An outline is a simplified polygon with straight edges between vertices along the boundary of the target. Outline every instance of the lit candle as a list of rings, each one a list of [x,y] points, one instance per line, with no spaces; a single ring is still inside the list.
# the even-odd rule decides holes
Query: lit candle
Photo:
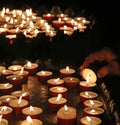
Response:
[[[22,95],[22,99],[29,100],[29,95],[30,95],[28,91],[18,90],[19,91],[15,91],[11,93],[11,95],[16,96],[18,98],[20,98]]]
[[[2,95],[4,96],[0,96],[0,100],[2,103],[2,105],[6,105],[6,106],[10,104],[8,103],[12,100],[14,100],[18,98],[16,96],[8,95]]]
[[[96,99],[98,96],[98,94],[94,92],[90,91],[82,91],[84,92],[80,92],[80,101],[83,102],[90,99]]]
[[[42,121],[37,119],[33,119],[29,116],[27,116],[26,120],[23,120],[20,125],[43,125],[43,122]]]
[[[0,125],[8,125],[8,120],[7,120],[3,118],[2,119],[2,115],[0,115]]]
[[[53,73],[50,71],[40,71],[36,73],[37,77],[39,81],[44,83],[47,82],[48,79],[52,78]]]
[[[53,25],[58,28],[64,26],[65,22],[60,19],[62,18],[58,18],[58,20],[53,20]]]
[[[24,68],[23,68],[19,71],[15,71],[14,74],[17,75],[21,75],[23,77],[23,81],[22,79],[23,83],[26,83],[28,80],[28,76],[29,72],[24,70]]]
[[[28,101],[23,99],[22,100],[22,95],[19,99],[13,100],[9,102],[9,106],[13,108],[13,115],[17,118],[21,118],[22,116],[22,109],[26,108],[27,106],[28,108]]]
[[[3,118],[9,120],[12,118],[12,114],[13,110],[11,107],[7,106],[0,106],[0,116],[1,114]]]
[[[6,78],[10,84],[11,83],[13,86],[13,90],[18,90],[22,89],[22,81],[23,77],[19,75],[10,75],[6,77]]]
[[[49,21],[54,20],[52,19],[56,16],[53,14],[47,13],[49,14],[43,14],[42,18],[43,16],[43,19],[45,19]]]
[[[26,62],[28,63],[24,65],[24,69],[29,72],[30,75],[34,75],[36,73],[38,66],[38,64],[29,62]]]
[[[13,85],[9,83],[3,83],[1,84],[0,85],[0,91],[1,95],[7,95],[11,94],[13,87]]]
[[[69,107],[65,105],[65,106],[59,109],[57,113],[57,124],[60,125],[76,125],[77,123],[76,109],[73,107]]]
[[[7,68],[12,71],[17,71],[21,70],[23,66],[19,65],[12,65]]]
[[[24,119],[28,118],[26,117],[29,116],[33,119],[33,118],[36,119],[40,119],[41,120],[42,119],[42,115],[43,111],[41,108],[37,107],[29,106],[31,107],[27,107],[22,110],[23,118]]]
[[[64,68],[60,69],[60,77],[64,78],[65,77],[69,77],[74,75],[75,71],[74,69],[70,68],[68,67],[70,66],[66,66],[66,68]]]
[[[63,96],[61,97],[66,97],[67,95],[67,88],[66,87],[56,86],[57,87],[52,87],[49,89],[51,97],[55,97],[59,95],[57,94],[61,94]]]
[[[84,115],[86,116],[87,115],[91,116],[102,117],[103,113],[104,113],[104,109],[99,107],[86,107],[84,110]]]
[[[75,77],[66,77],[64,78],[63,78],[65,86],[68,88],[71,88],[78,87],[79,83],[79,79]]]
[[[84,102],[84,106],[87,107],[102,107],[103,106],[103,102],[102,102],[98,100],[87,100]]]
[[[60,94],[57,95],[59,96],[50,98],[48,100],[50,111],[51,112],[56,112],[67,103],[67,99],[62,97],[62,95]]]
[[[102,121],[100,118],[92,116],[84,116],[86,117],[82,117],[80,120],[80,125],[101,125]]]
[[[59,78],[54,78],[47,80],[48,86],[51,87],[60,86],[64,86],[64,80]]]

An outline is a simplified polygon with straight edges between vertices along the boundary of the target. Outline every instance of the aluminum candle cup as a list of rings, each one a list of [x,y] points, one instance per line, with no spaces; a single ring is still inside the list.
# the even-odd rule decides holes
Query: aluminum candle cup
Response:
[[[73,107],[68,107],[66,111],[64,107],[63,107],[59,109],[57,113],[57,124],[60,125],[76,125],[77,123],[76,109]]]
[[[96,99],[98,96],[98,94],[94,92],[90,91],[82,91],[84,92],[80,92],[80,102],[84,102],[84,101],[92,99]]]
[[[22,110],[23,118],[24,119],[28,118],[26,117],[29,116],[33,119],[38,119],[42,120],[42,116],[43,110],[41,108],[37,107],[29,106],[31,107],[27,107]]]
[[[11,107],[7,106],[0,106],[0,115],[2,115],[2,118],[9,120],[13,118],[12,117],[13,109]]]
[[[47,80],[48,86],[51,87],[60,86],[64,86],[64,80],[59,78],[54,78]]]
[[[4,83],[0,84],[0,94],[3,95],[7,95],[11,94],[11,93],[13,89],[13,85],[9,83]]]
[[[66,97],[67,95],[67,88],[66,87],[56,86],[57,87],[52,87],[48,90],[50,91],[50,96],[53,97],[57,97],[59,93],[60,94],[62,95],[62,97]]]

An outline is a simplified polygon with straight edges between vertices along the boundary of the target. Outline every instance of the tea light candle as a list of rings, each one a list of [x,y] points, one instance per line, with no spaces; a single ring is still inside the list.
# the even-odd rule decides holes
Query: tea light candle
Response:
[[[87,107],[102,107],[103,106],[103,102],[102,102],[98,100],[87,100],[84,102],[84,106]]]
[[[19,99],[13,100],[9,102],[9,106],[13,108],[13,113],[16,118],[21,118],[22,116],[22,109],[26,108],[27,106],[28,108],[28,101],[23,99],[20,97]]]
[[[65,106],[59,109],[57,113],[57,124],[60,125],[76,125],[77,123],[76,109],[73,107],[69,107],[65,105]]]
[[[50,98],[48,100],[50,111],[51,112],[56,112],[67,103],[67,99],[62,97],[62,95],[60,94],[57,95],[59,96]]]
[[[67,95],[67,88],[66,87],[56,86],[57,87],[52,87],[49,89],[51,97],[55,97],[59,95],[57,94],[61,94],[63,96],[61,97],[66,97]]]
[[[80,125],[101,125],[102,121],[100,118],[93,116],[84,116],[86,117],[82,117],[80,120]]]
[[[12,114],[13,110],[11,107],[7,106],[0,106],[0,116],[1,114],[3,118],[9,120],[12,118]]]
[[[84,92],[80,92],[80,101],[83,102],[87,100],[94,99],[96,99],[98,96],[98,94],[94,92],[90,91],[82,91]]]
[[[6,78],[10,84],[11,83],[13,86],[13,90],[18,90],[22,89],[22,81],[23,77],[19,75],[9,75],[11,76],[7,76]]]
[[[60,77],[62,78],[66,77],[70,77],[74,75],[75,71],[74,69],[70,68],[68,67],[70,66],[66,66],[66,68],[64,68],[60,69]]]
[[[43,19],[45,19],[49,21],[54,20],[52,19],[56,16],[54,14],[48,13],[49,14],[44,14],[42,15]]]
[[[4,105],[8,106],[10,101],[13,100],[17,99],[17,97],[16,96],[8,95],[3,95],[5,96],[0,96],[0,100],[2,103],[2,105]]]
[[[5,68],[7,67],[1,66],[0,67],[0,71],[7,69]]]
[[[25,119],[27,120],[23,120],[20,125],[43,125],[43,122],[42,121],[37,119],[33,119],[29,116]]]
[[[15,91],[11,93],[11,95],[16,96],[18,98],[20,98],[22,95],[22,99],[29,100],[29,95],[30,95],[28,91],[18,90],[19,91]]]
[[[6,70],[2,70],[0,73],[0,81],[4,82],[8,82],[7,81],[6,77],[10,75],[13,75],[13,71],[5,69]]]
[[[37,75],[38,80],[44,83],[45,81],[46,83],[48,79],[52,78],[53,73],[50,71],[40,71],[36,73]]]
[[[14,75],[20,75],[24,78],[22,80],[23,82],[21,83],[25,83],[29,80],[28,79],[29,72],[24,70],[23,69],[22,67],[21,71],[16,71],[15,70]]]
[[[78,87],[79,83],[79,79],[75,77],[65,77],[64,79],[63,77],[64,83],[64,85],[68,88]]]
[[[101,117],[103,115],[104,111],[104,109],[103,108],[95,107],[86,107],[84,110],[84,115],[86,116],[87,115],[92,116]]]
[[[58,20],[53,20],[53,25],[58,28],[64,26],[65,22],[60,19],[62,18],[58,18]]]
[[[26,117],[29,116],[33,119],[40,119],[41,120],[42,119],[42,115],[43,111],[41,108],[37,107],[29,106],[31,107],[27,107],[22,110],[23,118],[24,119],[28,118]]]
[[[12,71],[17,71],[21,70],[23,66],[19,65],[12,65],[7,68]]]
[[[2,119],[2,115],[0,115],[0,125],[8,125],[8,120],[7,120],[3,118]]]
[[[29,72],[30,75],[34,75],[36,73],[38,66],[38,64],[29,62],[26,62],[28,63],[24,65],[24,69]]]
[[[59,78],[54,78],[47,80],[48,86],[51,87],[60,86],[64,86],[64,80]]]
[[[13,85],[9,83],[3,83],[1,84],[0,85],[0,91],[1,95],[7,95],[11,94],[13,87]]]

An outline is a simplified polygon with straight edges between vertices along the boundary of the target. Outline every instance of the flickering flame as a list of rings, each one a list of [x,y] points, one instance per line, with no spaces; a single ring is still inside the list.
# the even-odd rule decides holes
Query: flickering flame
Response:
[[[4,74],[6,71],[7,70],[3,70],[2,73]]]
[[[18,100],[18,105],[21,103],[22,97],[21,95]]]
[[[25,97],[27,93],[26,92],[21,95],[23,97],[24,95]]]
[[[7,83],[3,86],[6,87],[10,84],[8,83]]]
[[[59,91],[63,90],[62,86],[60,89],[60,87],[56,89]]]
[[[93,109],[89,112],[95,113],[95,109]]]
[[[1,113],[2,112],[3,113],[7,110],[7,106],[3,106],[2,109]]]
[[[72,79],[74,78],[70,78],[70,81],[74,80]]]
[[[30,67],[31,67],[31,62],[27,62],[27,66]]]
[[[24,70],[24,68],[23,66],[20,72],[20,75],[22,75]]]
[[[61,18],[58,18],[58,21],[61,22]]]
[[[87,76],[86,81],[87,85],[88,85],[90,81],[90,75],[88,73]]]
[[[60,78],[58,78],[53,81],[58,82]]]
[[[17,69],[16,65],[13,69],[13,70],[17,70]]]
[[[85,92],[85,95],[88,96],[89,96],[88,92]]]
[[[68,109],[67,105],[64,105],[64,110],[67,111],[68,111]]]
[[[59,102],[59,101],[62,96],[61,94],[58,94],[56,101]]]
[[[89,121],[90,123],[91,120],[92,119],[88,116],[86,116],[87,121]]]
[[[69,68],[70,67],[66,66],[66,71],[69,72]]]
[[[33,107],[31,105],[30,107],[30,113],[32,114],[34,111]]]
[[[48,13],[47,16],[50,16],[52,14]]]
[[[90,104],[93,105],[94,105],[94,104],[93,100],[90,100]]]
[[[10,98],[7,98],[6,101],[9,102],[10,100]]]
[[[31,117],[29,116],[28,115],[26,119],[27,121],[30,125],[34,124],[33,123],[33,121]]]
[[[2,116],[2,115],[0,115],[0,122],[1,124]]]
[[[45,71],[41,71],[41,72],[44,76],[45,72]]]

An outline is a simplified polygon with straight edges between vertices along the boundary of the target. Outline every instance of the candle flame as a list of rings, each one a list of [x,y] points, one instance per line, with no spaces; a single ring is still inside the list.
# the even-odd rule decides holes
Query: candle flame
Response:
[[[86,116],[87,121],[89,121],[90,123],[91,120],[92,119],[88,116]]]
[[[21,97],[22,95],[22,97],[26,95],[28,93],[24,92],[26,93],[22,93]]]
[[[18,105],[21,103],[22,97],[21,95],[18,100]]]
[[[14,68],[13,66],[13,70],[17,70],[17,69],[16,65]]]
[[[33,107],[31,105],[30,107],[30,112],[33,113],[34,111]]]
[[[90,100],[90,104],[93,105],[94,105],[94,104],[93,100]]]
[[[58,87],[57,90],[60,91],[64,89],[61,87],[62,88]]]
[[[31,117],[29,116],[28,115],[26,119],[29,124],[30,122],[30,125],[34,122],[33,121]]]
[[[87,84],[90,82],[90,75],[88,73],[87,76],[86,80]]]
[[[61,97],[62,99],[62,94],[58,94],[56,101],[58,102],[60,99]]]
[[[87,92],[84,93],[86,94],[84,95],[89,96],[89,93]]]
[[[20,72],[20,75],[22,75],[24,70],[24,68],[23,66]]]
[[[3,86],[6,87],[10,84],[8,83],[7,83]]]
[[[68,106],[66,105],[64,105],[64,110],[67,111],[68,111]]]
[[[3,106],[2,109],[2,114],[7,110],[7,106]]]
[[[0,115],[0,122],[1,124],[2,116],[4,115]]]
[[[95,109],[92,109],[91,112],[94,113],[95,113]]]
[[[53,81],[58,82],[60,78],[58,78]]]
[[[41,71],[42,74],[45,74],[45,71]]]
[[[31,67],[31,62],[27,62],[27,66],[30,67]]]
[[[70,67],[66,66],[66,71],[69,72],[69,68]]]
[[[9,102],[10,100],[10,98],[7,98],[6,101]]]

